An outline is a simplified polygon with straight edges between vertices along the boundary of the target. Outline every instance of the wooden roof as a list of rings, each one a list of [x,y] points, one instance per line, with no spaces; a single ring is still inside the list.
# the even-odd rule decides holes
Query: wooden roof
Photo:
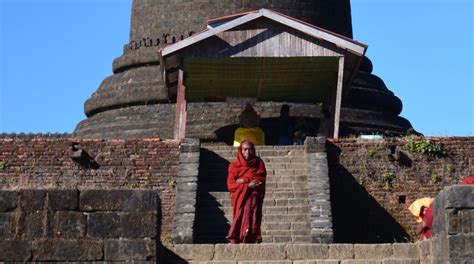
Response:
[[[263,101],[320,102],[327,96],[329,89],[334,88],[338,71],[338,58],[345,57],[344,66],[343,89],[348,87],[367,48],[366,45],[315,26],[267,9],[236,14],[210,20],[207,30],[160,49],[159,56],[165,83],[171,100],[175,95],[178,77],[177,68],[183,69],[185,74],[186,92],[189,101],[204,101],[209,97],[255,97]]]
[[[259,10],[236,14],[215,19],[211,19],[207,30],[170,45],[166,46],[160,50],[161,56],[166,56],[177,51],[213,36],[219,33],[233,28],[259,18],[264,17],[293,28],[313,37],[330,42],[341,48],[349,51],[361,56],[363,56],[368,46],[364,44],[330,31],[321,28],[299,20],[295,18],[267,9],[261,9]]]

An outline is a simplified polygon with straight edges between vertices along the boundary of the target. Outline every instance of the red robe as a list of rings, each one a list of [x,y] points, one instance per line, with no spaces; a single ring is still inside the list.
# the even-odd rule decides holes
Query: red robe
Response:
[[[242,142],[238,150],[237,160],[229,164],[227,182],[228,189],[231,193],[231,197],[233,209],[233,221],[227,237],[230,243],[258,243],[262,241],[260,227],[262,219],[262,209],[265,192],[265,187],[266,171],[264,163],[259,157],[255,157],[250,160],[245,160],[242,154]],[[261,182],[262,184],[255,188],[249,188],[247,184],[254,180]],[[236,179],[243,179],[244,183],[238,183]],[[255,149],[252,143],[252,147],[255,154]]]

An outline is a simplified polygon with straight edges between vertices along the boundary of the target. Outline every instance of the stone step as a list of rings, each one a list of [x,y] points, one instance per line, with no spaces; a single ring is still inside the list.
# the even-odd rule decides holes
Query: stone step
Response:
[[[307,213],[303,213],[301,214],[288,214],[284,215],[280,214],[264,214],[263,216],[262,223],[281,221],[282,222],[287,222],[291,223],[300,222],[309,222],[309,214]],[[196,217],[196,221],[198,222],[200,226],[205,224],[204,223],[214,224],[212,223],[218,222],[215,215],[201,215],[197,214]],[[218,216],[227,219],[227,222],[231,223],[232,217],[230,214],[226,215],[222,214]]]
[[[291,198],[287,199],[275,198],[267,198],[267,196],[264,200],[264,206],[303,206],[308,204],[309,203],[307,198]],[[216,206],[231,207],[230,196],[228,200],[219,200],[219,201],[209,197],[208,198],[198,199],[197,202],[198,208],[204,207],[207,206],[211,206],[218,207]],[[221,202],[225,202],[225,204],[218,204]]]
[[[262,212],[265,216],[265,214],[304,214],[309,213],[309,205],[303,206],[267,206],[263,205]],[[207,214],[211,214],[216,212],[216,208],[214,207],[197,207],[200,211],[200,213],[207,215]],[[233,211],[232,207],[225,206],[227,207],[219,207],[218,209],[226,215],[231,215]]]
[[[284,156],[278,156],[272,157],[260,156],[260,157],[264,162],[266,165],[269,164],[279,164],[283,163],[288,164],[305,164],[306,160],[304,156],[294,156],[290,157]],[[203,154],[205,155],[201,155],[201,160],[204,161],[209,164],[227,165],[231,162],[237,159],[237,157],[235,156],[220,156],[216,154],[211,156],[207,154]]]
[[[252,244],[241,244],[237,245],[221,244],[164,245],[167,248],[166,263],[227,263],[240,264],[261,263],[265,264],[288,263],[298,264],[321,263],[375,263],[379,264],[384,263],[420,263],[421,253],[421,249],[417,243],[373,244],[326,244],[290,243],[272,243]]]
[[[308,190],[293,190],[295,189],[282,190],[276,189],[278,190],[270,191],[266,192],[264,200],[267,199],[295,199],[293,198],[308,199]],[[198,194],[198,199],[197,197],[198,202],[208,200],[214,200],[218,202],[230,200],[230,196],[229,192],[207,192]]]

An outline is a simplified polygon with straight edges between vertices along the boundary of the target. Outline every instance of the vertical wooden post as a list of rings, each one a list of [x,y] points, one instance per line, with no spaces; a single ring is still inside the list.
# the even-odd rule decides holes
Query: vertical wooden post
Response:
[[[342,93],[343,82],[344,66],[344,57],[340,57],[339,60],[338,74],[337,79],[337,83],[336,94],[333,106],[334,127],[333,132],[333,138],[337,139],[338,137],[339,132],[340,116],[341,109]]]
[[[184,84],[184,73],[182,69],[179,69],[178,76],[177,94],[176,105],[175,119],[174,130],[174,139],[179,140],[185,138],[186,123],[187,115],[186,88]]]

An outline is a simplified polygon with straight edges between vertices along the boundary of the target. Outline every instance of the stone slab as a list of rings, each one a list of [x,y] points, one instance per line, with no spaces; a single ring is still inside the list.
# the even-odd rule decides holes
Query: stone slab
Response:
[[[31,259],[31,249],[30,245],[28,241],[18,240],[0,240],[0,261],[14,261],[25,262]]]
[[[101,241],[88,239],[61,240],[53,239],[45,239],[41,240],[33,241],[33,261],[90,261],[101,260],[103,256],[103,244]]]
[[[287,244],[286,247],[287,257],[290,259],[294,260],[315,259],[324,259],[328,258],[328,249],[329,249],[328,245],[314,244],[293,244],[295,245]]]
[[[71,238],[75,238],[84,237],[87,229],[86,224],[87,223],[86,216],[80,212],[61,211],[55,213],[54,218],[54,235],[57,237]]]
[[[154,240],[148,239],[109,239],[105,240],[104,247],[104,259],[107,261],[138,261],[151,260],[155,258],[155,254],[156,244]]]
[[[0,212],[6,212],[11,211],[16,208],[17,196],[17,192],[15,191],[4,190],[0,190]]]
[[[44,209],[44,202],[46,194],[47,193],[43,190],[36,190],[27,189],[23,190],[20,190],[19,195],[19,199],[20,205],[23,211],[28,212],[32,212],[42,210]]]
[[[233,260],[237,259],[242,260],[280,260],[286,258],[285,249],[285,244],[241,244],[237,245],[223,244],[216,244],[215,247],[215,253],[214,260]]]
[[[353,259],[354,257],[354,245],[352,244],[331,244],[329,245],[328,254],[328,258],[333,259]]]
[[[412,259],[419,258],[421,254],[420,249],[418,245],[413,243],[395,243],[394,245],[393,243],[394,257],[397,258],[405,258]]]
[[[171,246],[171,244],[168,248],[177,255],[187,261],[211,261],[214,256],[214,245],[194,244],[180,244],[182,245],[177,245]]]
[[[121,233],[120,215],[116,213],[110,212],[97,212],[89,214],[88,219],[88,228],[87,232],[88,236],[93,237],[105,238],[109,238],[120,237]]]
[[[355,259],[378,259],[389,258],[393,256],[393,248],[391,244],[355,244],[354,247],[354,255]]]
[[[73,210],[77,209],[78,205],[78,191],[75,189],[71,190],[50,190],[47,192],[48,198],[48,207],[50,210],[57,211]]]

